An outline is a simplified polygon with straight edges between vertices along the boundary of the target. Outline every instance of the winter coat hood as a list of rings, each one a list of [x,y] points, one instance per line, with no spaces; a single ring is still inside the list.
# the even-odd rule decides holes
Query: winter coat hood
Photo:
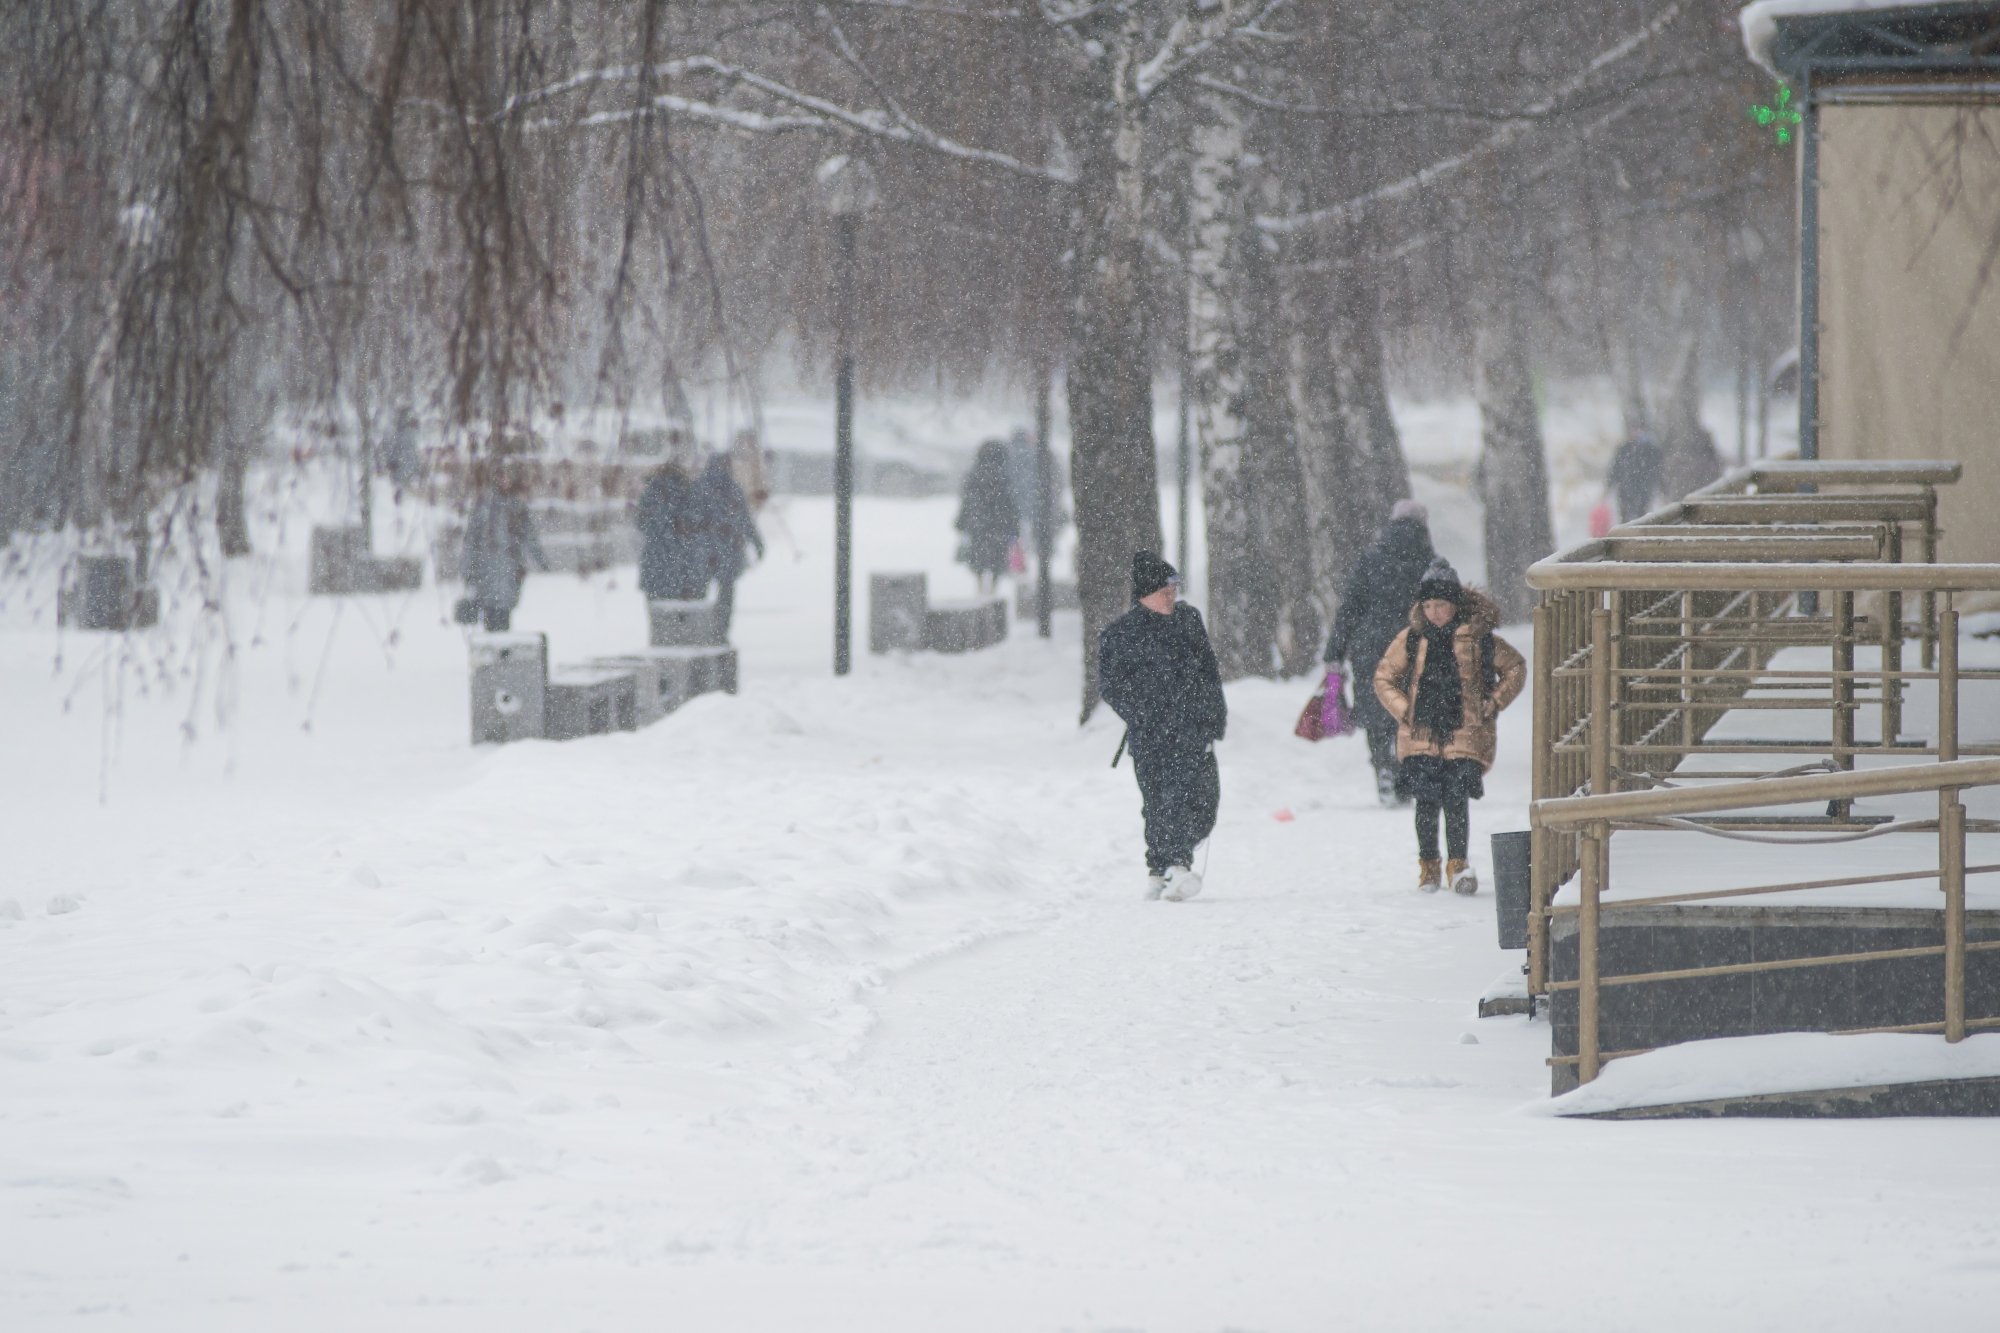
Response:
[[[1463,588],[1458,604],[1461,618],[1460,632],[1481,635],[1492,633],[1501,623],[1501,613],[1496,603],[1485,593],[1475,588],[1468,586]],[[1408,624],[1415,634],[1421,635],[1430,624],[1423,613],[1421,601],[1409,607]]]

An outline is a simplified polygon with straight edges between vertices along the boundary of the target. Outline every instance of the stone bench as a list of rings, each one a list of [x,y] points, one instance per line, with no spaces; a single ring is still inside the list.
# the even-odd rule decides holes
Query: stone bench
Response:
[[[544,733],[547,662],[546,640],[544,634],[473,632],[468,635],[471,663],[471,734],[474,745],[541,738]]]
[[[1071,581],[1051,581],[1051,611],[1077,611],[1081,609],[1078,585]],[[1034,580],[1021,582],[1016,591],[1016,617],[1023,620],[1032,620],[1038,617],[1038,585]]]
[[[719,605],[711,600],[694,601],[652,600],[648,602],[649,642],[654,648],[677,647],[721,648],[726,646]]]
[[[1005,602],[997,598],[949,602],[931,606],[927,609],[924,621],[923,646],[932,652],[959,653],[979,650],[999,643],[1006,637],[1008,622]]]
[[[878,573],[870,576],[869,643],[871,653],[926,650],[958,654],[991,646],[1005,639],[1008,625],[1006,603],[995,597],[929,604],[926,575],[919,573]]]
[[[634,730],[638,724],[637,680],[633,670],[602,666],[563,667],[550,674],[545,693],[545,737],[551,740],[564,740],[606,734],[615,730]]]
[[[418,590],[422,585],[422,562],[419,558],[403,556],[379,557],[370,554],[366,530],[359,527],[319,527],[311,530],[308,579],[308,592],[318,595],[353,595]]]
[[[881,654],[893,651],[916,651],[924,647],[925,623],[928,606],[927,579],[923,573],[871,574],[869,588],[869,648],[871,653]]]
[[[121,631],[147,628],[157,623],[160,603],[157,588],[135,585],[134,562],[130,557],[106,553],[80,554],[72,578],[58,592],[58,625],[72,629]]]
[[[635,675],[637,723],[640,727],[652,724],[699,695],[716,692],[734,694],[737,689],[737,656],[734,649],[707,647],[653,648],[640,653],[594,659],[590,664],[594,668],[630,671]]]

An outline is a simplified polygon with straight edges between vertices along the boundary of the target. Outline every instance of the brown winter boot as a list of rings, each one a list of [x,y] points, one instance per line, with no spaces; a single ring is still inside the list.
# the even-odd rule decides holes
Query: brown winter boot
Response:
[[[1445,872],[1446,879],[1453,891],[1461,895],[1471,896],[1477,893],[1479,886],[1476,874],[1465,859],[1452,859],[1447,864]]]
[[[1436,893],[1442,886],[1440,861],[1433,858],[1420,858],[1418,889],[1425,893]]]

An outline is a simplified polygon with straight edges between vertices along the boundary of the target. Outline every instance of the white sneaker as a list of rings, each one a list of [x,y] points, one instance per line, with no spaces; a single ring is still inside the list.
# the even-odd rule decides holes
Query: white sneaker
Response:
[[[1153,901],[1160,899],[1167,884],[1166,878],[1161,875],[1148,875],[1146,900]]]
[[[1161,897],[1168,901],[1185,901],[1199,895],[1203,886],[1201,876],[1188,867],[1176,866],[1169,868],[1165,876],[1165,886]]]

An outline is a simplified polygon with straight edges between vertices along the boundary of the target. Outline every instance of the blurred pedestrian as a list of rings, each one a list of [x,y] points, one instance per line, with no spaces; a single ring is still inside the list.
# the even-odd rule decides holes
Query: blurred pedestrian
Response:
[[[413,408],[405,406],[398,410],[394,426],[385,444],[382,467],[399,491],[408,491],[421,479],[423,463],[419,442],[419,420]]]
[[[981,443],[962,490],[961,506],[954,526],[962,535],[957,559],[976,573],[981,594],[989,593],[997,586],[998,576],[1009,569],[1010,553],[1020,534],[1020,516],[1010,484],[1005,444],[996,439]]]
[[[679,463],[669,462],[659,467],[648,481],[637,505],[636,523],[641,539],[639,581],[642,592],[650,600],[700,600],[707,584],[705,555],[689,508],[690,479]]]
[[[753,547],[761,560],[766,549],[745,496],[734,478],[731,458],[724,453],[713,456],[690,488],[687,501],[691,524],[700,545],[704,596],[708,582],[717,584],[717,605],[722,632],[726,638],[733,616],[734,587],[747,565],[746,548]]]
[[[517,607],[530,563],[546,571],[549,564],[538,539],[535,521],[526,499],[526,477],[516,469],[494,470],[476,467],[474,485],[480,489],[466,523],[463,558],[468,598],[486,632],[500,632],[510,629],[512,611]],[[490,478],[490,484],[480,486],[481,481]]]
[[[1098,679],[1101,697],[1128,726],[1121,748],[1130,748],[1142,798],[1149,899],[1184,900],[1199,894],[1203,881],[1193,868],[1193,849],[1213,832],[1219,805],[1219,773],[1213,747],[1226,730],[1227,710],[1216,660],[1199,611],[1178,602],[1179,574],[1155,552],[1140,552],[1133,557],[1133,608],[1105,628],[1099,638]]]
[[[1427,508],[1413,499],[1402,499],[1392,507],[1390,518],[1373,544],[1358,559],[1341,594],[1323,660],[1330,667],[1346,660],[1354,685],[1354,718],[1365,729],[1380,802],[1387,807],[1400,803],[1397,793],[1396,720],[1380,704],[1371,686],[1376,667],[1387,647],[1404,628],[1417,587],[1435,556],[1428,528]]]
[[[1419,890],[1434,893],[1447,882],[1457,894],[1476,894],[1479,882],[1469,863],[1469,801],[1483,796],[1483,775],[1493,764],[1497,746],[1497,716],[1522,692],[1527,669],[1521,654],[1495,633],[1500,611],[1487,595],[1462,585],[1451,565],[1439,558],[1424,574],[1402,630],[1382,657],[1373,677],[1374,694],[1398,723],[1399,793],[1414,798],[1419,858]],[[1439,864],[1439,817],[1443,817],[1447,862]]]
[[[731,444],[728,456],[732,475],[753,514],[761,512],[772,493],[766,454],[753,430],[744,429],[737,432]]]
[[[1663,460],[1660,446],[1650,431],[1640,429],[1617,447],[1611,463],[1606,486],[1607,493],[1615,497],[1620,523],[1628,523],[1651,511],[1661,488]]]

